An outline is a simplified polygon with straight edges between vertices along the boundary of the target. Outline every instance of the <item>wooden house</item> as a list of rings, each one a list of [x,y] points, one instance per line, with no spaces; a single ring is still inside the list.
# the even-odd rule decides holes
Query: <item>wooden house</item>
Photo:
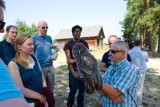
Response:
[[[83,39],[89,44],[89,48],[90,50],[99,49],[103,48],[103,40],[105,37],[104,33],[103,28],[102,26],[91,26],[89,27],[84,27],[82,28],[81,37]],[[72,29],[64,29],[60,31],[54,38],[61,49],[63,49],[64,45],[67,41],[72,39],[73,37],[71,30]]]

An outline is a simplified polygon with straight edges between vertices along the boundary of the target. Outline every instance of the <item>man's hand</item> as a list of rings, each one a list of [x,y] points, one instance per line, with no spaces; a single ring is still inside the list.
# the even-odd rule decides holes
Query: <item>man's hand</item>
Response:
[[[51,57],[51,58],[54,62],[58,57],[58,53],[54,53]]]
[[[78,76],[76,72],[72,72],[73,77],[76,79],[78,79]]]
[[[72,64],[76,62],[76,60],[74,59],[67,59],[67,64]]]
[[[115,99],[112,99],[112,101],[113,101],[117,104],[124,102],[124,100],[121,96]]]

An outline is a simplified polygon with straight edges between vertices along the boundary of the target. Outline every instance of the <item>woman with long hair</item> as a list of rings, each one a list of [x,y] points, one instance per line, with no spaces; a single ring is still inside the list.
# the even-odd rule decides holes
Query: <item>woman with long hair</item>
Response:
[[[36,101],[38,100],[42,103],[44,104],[46,101],[46,96],[45,96],[39,93],[42,91],[43,87],[46,87],[46,82],[43,75],[41,71],[41,68],[38,61],[34,55],[33,54],[34,48],[33,41],[30,35],[26,34],[22,34],[24,35],[19,35],[16,39],[14,43],[15,48],[17,51],[16,55],[14,60],[10,61],[10,62],[8,65],[8,67],[16,83],[20,88],[23,93],[26,100],[30,105],[34,106]]]

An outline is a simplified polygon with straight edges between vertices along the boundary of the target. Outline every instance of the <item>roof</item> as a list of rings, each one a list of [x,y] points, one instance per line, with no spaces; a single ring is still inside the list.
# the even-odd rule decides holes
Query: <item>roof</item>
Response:
[[[82,38],[89,37],[95,37],[99,36],[100,31],[102,30],[102,31],[104,35],[103,28],[103,27],[99,25],[97,26],[93,26],[85,27],[81,28],[83,29],[81,35]],[[55,39],[68,39],[73,38],[72,32],[71,29],[64,29],[60,31],[54,38]]]

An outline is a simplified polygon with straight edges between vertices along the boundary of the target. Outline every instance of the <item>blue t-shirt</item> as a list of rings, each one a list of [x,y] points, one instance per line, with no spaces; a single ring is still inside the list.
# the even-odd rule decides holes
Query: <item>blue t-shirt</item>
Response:
[[[51,52],[52,39],[51,38],[49,35],[42,36],[37,34],[38,35],[33,36],[34,48],[34,53],[38,60],[41,66],[41,67],[45,67],[52,66],[53,62],[51,58],[52,55]]]
[[[19,88],[14,81],[7,67],[2,60],[1,58],[0,60],[0,101],[7,100],[5,99],[18,98],[24,98],[22,93]]]

